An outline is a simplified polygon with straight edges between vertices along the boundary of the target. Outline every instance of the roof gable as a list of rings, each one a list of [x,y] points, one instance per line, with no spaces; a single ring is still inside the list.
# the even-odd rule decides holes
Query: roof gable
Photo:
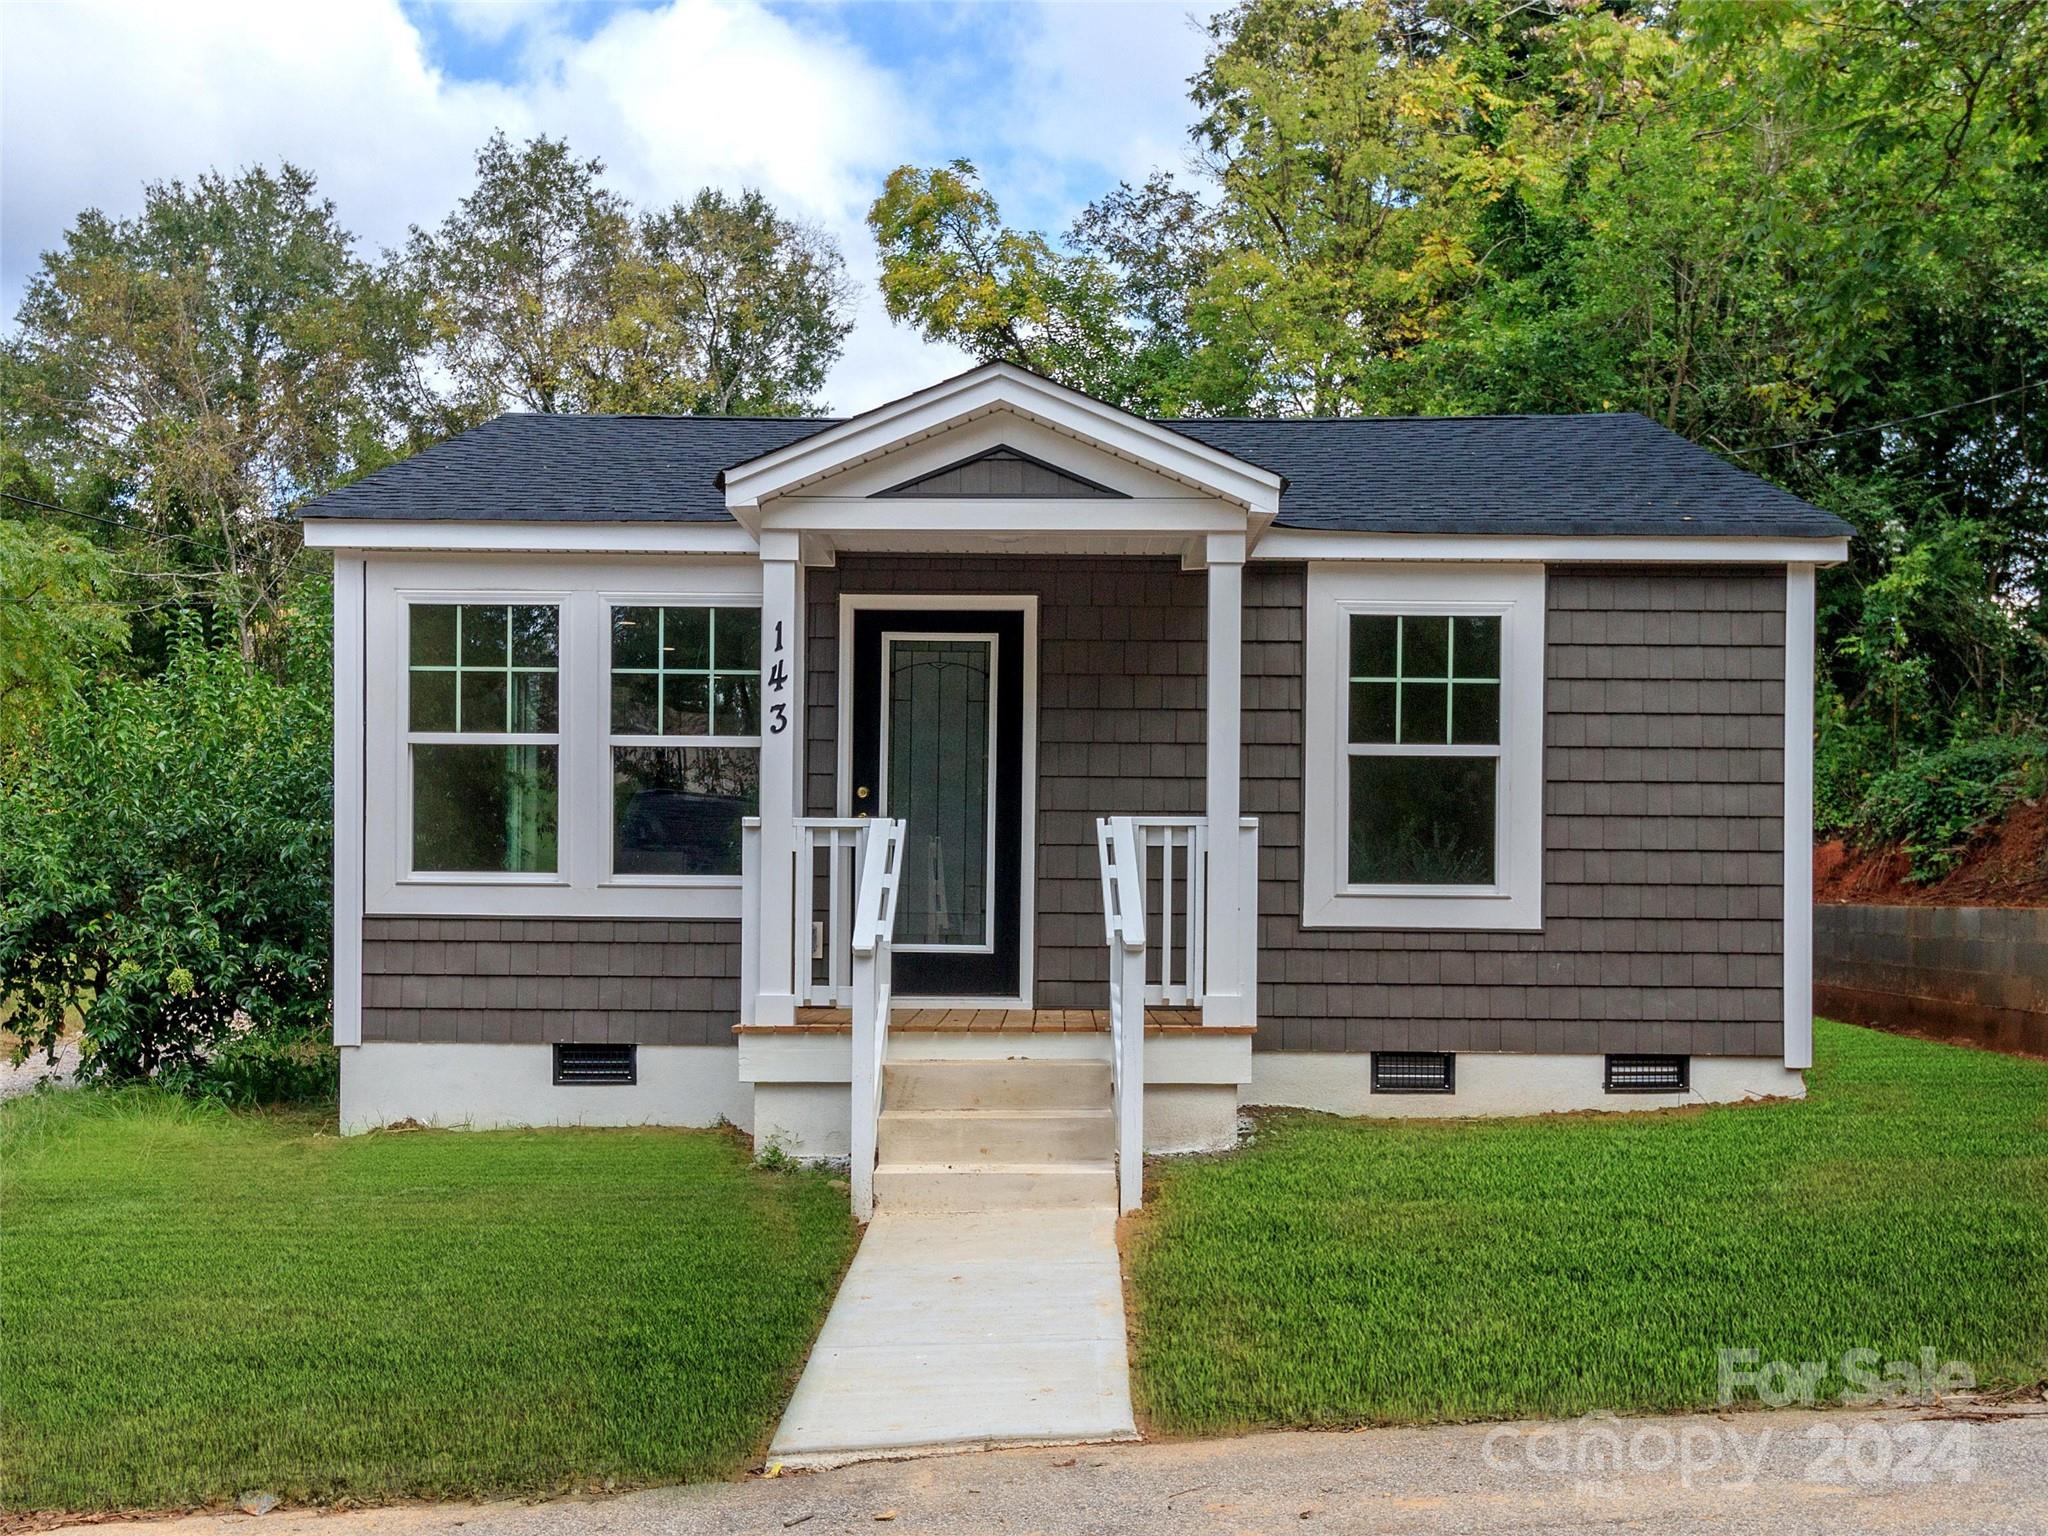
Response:
[[[915,498],[928,497],[962,499],[1007,498],[1129,498],[1127,494],[1003,443],[871,494],[876,498]]]
[[[802,493],[806,488],[972,423],[1008,416],[1070,438],[1212,499],[1236,505],[1258,526],[1270,521],[1278,506],[1282,477],[1235,454],[1111,406],[1008,363],[990,363],[829,427],[815,435],[730,467],[723,476],[728,505],[744,525],[756,527],[768,502]]]

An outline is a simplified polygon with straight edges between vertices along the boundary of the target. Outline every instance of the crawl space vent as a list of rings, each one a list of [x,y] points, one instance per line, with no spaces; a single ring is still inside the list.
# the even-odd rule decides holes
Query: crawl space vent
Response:
[[[1377,1051],[1372,1053],[1372,1091],[1376,1093],[1436,1093],[1449,1094],[1454,1092],[1454,1056],[1451,1052]]]
[[[1609,1093],[1677,1093],[1686,1091],[1689,1085],[1689,1057],[1682,1055],[1619,1054],[1606,1056],[1605,1091]]]
[[[636,1046],[631,1045],[573,1043],[555,1045],[553,1082],[557,1085],[634,1085],[637,1080]]]

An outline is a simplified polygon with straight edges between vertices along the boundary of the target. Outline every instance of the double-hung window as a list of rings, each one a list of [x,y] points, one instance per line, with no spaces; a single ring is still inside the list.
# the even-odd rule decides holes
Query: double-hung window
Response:
[[[1310,926],[1533,929],[1541,927],[1543,578],[1540,568],[1376,566],[1312,566],[1309,581],[1303,921]]]
[[[411,766],[410,853],[412,870],[425,874],[553,875],[557,870],[560,760],[559,609],[552,604],[414,602],[407,607],[407,747]]]
[[[613,871],[619,877],[734,877],[740,873],[742,818],[757,813],[760,727],[760,611],[750,606],[615,604],[609,609],[609,737]]]

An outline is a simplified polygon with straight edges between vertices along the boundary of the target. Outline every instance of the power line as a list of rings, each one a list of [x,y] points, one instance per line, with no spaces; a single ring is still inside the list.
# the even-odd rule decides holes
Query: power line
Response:
[[[115,519],[58,505],[9,491],[0,491],[0,498],[22,505],[67,516],[80,518],[130,532],[141,532],[147,536],[147,530],[141,530]]]
[[[2018,386],[1969,401],[1887,421],[1836,432],[1787,441],[1761,447],[1731,452],[1730,456],[1737,458],[1833,441],[1909,424],[1990,403],[2027,392],[2032,386],[2028,382]]]

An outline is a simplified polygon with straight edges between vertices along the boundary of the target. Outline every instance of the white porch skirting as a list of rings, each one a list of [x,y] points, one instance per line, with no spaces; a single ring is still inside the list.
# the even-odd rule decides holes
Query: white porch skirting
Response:
[[[1345,1116],[1436,1118],[1528,1115],[1582,1111],[1627,1112],[1775,1097],[1804,1098],[1802,1074],[1786,1068],[1780,1058],[1691,1057],[1689,1092],[1674,1094],[1605,1093],[1603,1055],[1456,1053],[1454,1094],[1372,1093],[1370,1054],[1325,1052],[1262,1052],[1253,1054],[1251,1080],[1244,1097],[1245,1104],[1309,1109]]]
[[[641,1046],[637,1052],[637,1083],[612,1086],[554,1085],[552,1048],[547,1045],[508,1044],[371,1043],[341,1048],[340,1126],[343,1134],[353,1134],[407,1120],[442,1127],[491,1128],[566,1125],[609,1126],[658,1125],[704,1127],[727,1121],[747,1131],[753,1127],[753,1094],[738,1079],[736,1046]]]
[[[846,1036],[793,1033],[787,1037],[748,1034],[738,1046],[639,1047],[637,1083],[629,1086],[555,1086],[551,1051],[546,1045],[375,1043],[341,1048],[341,1130],[349,1135],[407,1120],[442,1127],[712,1125],[726,1121],[753,1135],[756,1144],[810,1160],[848,1157],[850,1047]],[[1433,1117],[1505,1116],[1580,1111],[1647,1111],[1683,1105],[1804,1096],[1803,1077],[1776,1058],[1692,1057],[1690,1091],[1677,1095],[1604,1093],[1602,1056],[1458,1053],[1455,1094],[1373,1094],[1369,1054],[1252,1052],[1247,1036],[1156,1036],[1146,1045],[1146,1152],[1159,1154],[1223,1150],[1235,1144],[1239,1106],[1301,1107],[1346,1116]],[[1091,1055],[1107,1051],[1106,1035],[902,1035],[895,1054],[945,1058]]]

